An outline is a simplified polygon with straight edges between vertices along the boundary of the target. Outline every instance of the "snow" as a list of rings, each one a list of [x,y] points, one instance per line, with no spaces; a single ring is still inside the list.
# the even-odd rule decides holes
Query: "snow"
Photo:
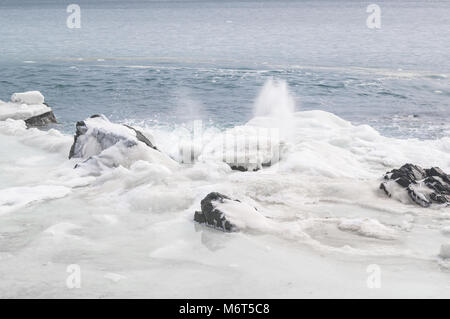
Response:
[[[253,230],[264,231],[270,229],[272,226],[269,220],[256,210],[248,204],[244,202],[240,202],[232,200],[225,199],[223,203],[217,202],[213,204],[215,208],[223,212],[227,220],[232,224],[238,228],[236,229],[243,230],[249,229]]]
[[[448,274],[442,268],[447,264],[450,217],[450,207],[429,209],[388,197],[378,188],[384,173],[409,162],[425,167],[439,166],[445,171],[450,172],[450,138],[424,141],[420,140],[387,138],[365,125],[354,125],[332,114],[321,111],[289,111],[290,99],[284,96],[286,109],[269,115],[262,106],[251,121],[228,131],[252,135],[256,128],[279,128],[280,155],[277,165],[254,172],[234,172],[220,155],[219,146],[227,131],[216,128],[206,129],[201,139],[194,140],[196,154],[194,163],[181,163],[180,148],[186,145],[185,130],[159,127],[138,128],[147,136],[150,132],[155,138],[159,152],[140,143],[127,148],[126,141],[136,138],[128,128],[93,119],[87,121],[100,130],[111,131],[126,138],[102,150],[89,149],[92,159],[83,164],[86,158],[66,159],[74,137],[55,130],[26,129],[24,121],[11,119],[0,122],[0,253],[0,273],[4,274],[0,288],[0,297],[84,297],[235,298],[386,297],[449,297]],[[226,233],[194,223],[193,216],[203,198],[214,190],[242,202],[226,201],[217,205],[238,228],[238,232]],[[82,275],[82,289],[68,289],[65,285],[67,265],[79,264]],[[367,266],[377,264],[382,272],[381,289],[368,289],[367,284]],[[252,157],[261,163],[274,156],[270,149],[261,148],[262,152]],[[277,94],[287,94],[282,84],[273,85]],[[279,125],[289,113],[287,130]]]
[[[11,212],[20,208],[22,208],[31,203],[45,200],[61,198],[69,194],[71,190],[68,188],[63,186],[43,185],[28,187],[15,187],[0,189],[0,215]]]
[[[74,156],[86,159],[92,156],[100,154],[104,150],[114,145],[119,142],[122,142],[126,146],[132,146],[138,144],[138,141],[136,137],[136,133],[123,125],[112,123],[104,116],[98,116],[100,117],[89,118],[84,121],[88,131],[79,136],[75,145]]]
[[[396,232],[392,229],[380,223],[378,220],[374,219],[364,218],[366,219],[344,219],[339,223],[338,227],[340,230],[347,231],[355,232],[362,236],[370,237],[380,239],[391,240],[396,238]]]
[[[440,250],[440,256],[443,258],[450,258],[450,244],[442,244]]]
[[[163,153],[148,146],[137,139],[135,131],[123,125],[110,122],[104,115],[99,117],[89,118],[84,121],[87,131],[78,137],[74,150],[74,161],[77,161],[77,167],[93,173],[97,173],[103,170],[120,166],[130,168],[135,162],[142,161],[162,165],[168,169],[176,169],[178,165],[176,162]],[[147,133],[151,141],[153,137]],[[80,162],[79,157],[84,161]]]
[[[11,96],[11,100],[13,103],[26,104],[30,105],[43,104],[44,102],[44,96],[38,91],[30,91],[26,92],[20,93],[15,93]]]
[[[31,92],[18,93],[14,93],[11,98],[11,102],[6,102],[0,101],[0,121],[8,119],[21,120],[25,120],[31,117],[43,114],[51,111],[51,108],[44,104],[44,96],[40,92],[36,91],[29,91]]]

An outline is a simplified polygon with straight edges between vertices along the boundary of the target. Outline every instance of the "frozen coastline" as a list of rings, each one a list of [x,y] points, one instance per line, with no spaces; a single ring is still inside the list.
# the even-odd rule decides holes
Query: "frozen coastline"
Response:
[[[322,111],[294,112],[288,90],[282,82],[266,84],[256,102],[255,117],[245,125],[230,129],[244,135],[254,128],[278,128],[283,146],[278,165],[245,172],[233,170],[216,156],[226,131],[211,128],[205,129],[201,140],[192,141],[195,157],[194,163],[184,164],[178,154],[188,140],[185,130],[167,130],[151,127],[137,127],[142,133],[153,137],[159,150],[168,157],[165,161],[155,152],[139,148],[120,157],[111,151],[106,155],[117,160],[111,168],[107,165],[76,169],[79,158],[67,159],[74,137],[52,129],[46,131],[27,127],[23,120],[8,119],[0,122],[0,146],[6,150],[0,159],[0,273],[4,274],[0,288],[0,297],[267,297],[449,297],[449,264],[440,254],[441,245],[450,242],[450,208],[424,208],[387,197],[378,187],[385,172],[410,162],[426,167],[438,166],[450,172],[450,137],[433,140],[397,139],[384,137],[367,125],[356,126],[330,113]],[[241,219],[241,232],[225,233],[194,223],[193,215],[206,195],[214,191],[222,192],[256,208],[265,220]],[[67,289],[67,267],[72,264],[80,265],[82,275],[82,289]],[[368,265],[379,265],[381,272],[381,287],[373,290],[367,287]],[[268,154],[263,152],[262,163]]]

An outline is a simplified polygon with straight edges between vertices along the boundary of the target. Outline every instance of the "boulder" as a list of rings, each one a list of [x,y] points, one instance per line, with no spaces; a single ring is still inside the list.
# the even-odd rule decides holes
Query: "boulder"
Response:
[[[216,203],[222,203],[226,200],[232,200],[231,198],[225,195],[221,194],[217,192],[212,192],[207,195],[201,202],[201,211],[196,211],[194,215],[194,221],[203,224],[225,231],[232,231],[237,229],[231,222],[227,220],[225,213],[220,210],[216,208]],[[238,202],[238,200],[233,200]]]
[[[433,204],[450,205],[450,175],[446,174],[440,168],[436,167],[428,169],[424,169],[417,165],[410,164],[406,164],[399,168],[386,173],[384,177],[384,181],[380,184],[380,187],[389,197],[394,196],[398,198],[402,195],[401,192],[406,193],[411,200],[422,207],[428,207]]]
[[[216,192],[211,192],[201,202],[201,211],[196,211],[194,215],[194,221],[207,226],[224,231],[229,232],[248,230],[266,230],[270,229],[270,223],[267,218],[263,215],[254,207],[246,203],[236,199],[233,199],[223,194]]]
[[[28,127],[39,126],[43,126],[52,123],[58,123],[52,110],[44,101],[44,97],[39,91],[29,91],[31,92],[18,93],[14,93],[11,98],[11,102],[4,102],[0,101],[0,120],[12,119],[17,120],[24,120]]]
[[[141,132],[130,126],[126,125],[112,123],[103,115],[94,115],[87,119],[76,123],[76,132],[74,136],[74,140],[69,153],[69,158],[81,158],[85,159],[99,154],[104,150],[120,142],[127,147],[133,147],[139,143],[143,143],[147,146],[157,151],[157,149],[148,137],[147,137]]]
[[[45,126],[51,123],[57,123],[57,121],[53,111],[48,111],[50,112],[42,113],[44,114],[34,116],[25,120],[27,127],[34,127]]]

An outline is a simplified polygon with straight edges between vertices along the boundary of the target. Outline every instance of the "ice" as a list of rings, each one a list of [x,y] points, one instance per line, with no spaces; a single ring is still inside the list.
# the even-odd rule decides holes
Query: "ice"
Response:
[[[226,200],[225,198],[224,203],[218,203],[214,204],[215,208],[223,212],[226,218],[230,223],[234,225],[240,230],[251,229],[260,231],[269,230],[272,226],[269,220],[256,210],[248,204],[244,202],[240,202],[232,200]]]
[[[3,121],[7,119],[24,120],[34,116],[40,115],[51,111],[51,108],[44,104],[44,97],[40,92],[36,91],[29,91],[31,92],[19,93],[14,93],[11,98],[11,102],[6,102],[0,101],[0,121]]]
[[[11,96],[11,100],[13,103],[26,104],[30,105],[43,104],[44,102],[44,96],[38,91],[27,91],[29,92],[19,93],[15,93]]]
[[[426,209],[409,203],[390,199],[378,188],[384,172],[410,162],[425,167],[438,166],[450,172],[450,138],[427,140],[387,138],[367,125],[355,125],[330,113],[319,111],[286,112],[255,112],[255,117],[246,124],[227,129],[207,128],[201,138],[190,141],[186,130],[156,126],[139,128],[144,134],[152,134],[160,152],[141,144],[129,147],[119,142],[99,152],[90,150],[90,158],[67,158],[74,136],[54,130],[27,129],[23,120],[0,121],[0,269],[4,277],[0,286],[0,297],[126,297],[233,298],[364,297],[449,297],[447,265],[450,208]],[[223,159],[220,145],[229,132],[236,132],[238,136],[255,136],[256,129],[282,129],[279,121],[272,119],[290,113],[289,130],[280,131],[278,140],[269,140],[269,145],[280,145],[277,165],[261,166],[257,172],[234,171]],[[193,215],[206,195],[215,190],[241,202],[226,201],[218,206],[241,231],[226,233],[193,222]],[[67,265],[79,264],[82,275],[82,289],[68,289],[65,284]],[[272,83],[264,94],[272,105],[280,97],[281,104],[289,106],[288,88]],[[382,270],[381,289],[367,288],[367,266],[378,264]],[[246,153],[258,166],[274,157],[271,147],[261,147],[259,153]],[[194,161],[186,164],[180,150],[191,142],[196,145]],[[133,134],[129,129],[114,126],[118,134]]]
[[[354,232],[362,236],[371,237],[381,239],[391,240],[396,238],[396,233],[393,229],[381,224],[378,220],[365,218],[366,219],[344,219],[340,222],[338,226],[340,230]]]
[[[442,228],[441,231],[444,235],[450,235],[450,226],[446,226]]]
[[[442,244],[440,250],[440,256],[443,258],[450,258],[450,244]]]
[[[14,211],[27,205],[41,201],[45,201],[50,199],[54,199],[61,198],[67,195],[71,192],[70,188],[65,187],[61,186],[43,185],[27,187],[13,187],[4,189],[0,189],[0,215]]]
[[[126,279],[126,277],[122,275],[114,273],[108,273],[104,275],[104,278],[111,280],[113,282],[119,282],[121,280]]]
[[[51,108],[43,104],[31,104],[33,105],[25,104],[19,104],[8,102],[4,102],[0,101],[0,122],[7,119],[24,120],[34,116],[40,115],[51,111]]]

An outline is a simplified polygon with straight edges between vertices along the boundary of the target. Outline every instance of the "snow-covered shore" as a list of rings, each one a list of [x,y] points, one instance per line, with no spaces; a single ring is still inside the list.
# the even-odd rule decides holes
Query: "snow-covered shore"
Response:
[[[74,138],[53,129],[46,131],[26,127],[23,120],[10,119],[0,122],[0,147],[9,148],[0,158],[0,251],[0,297],[270,297],[274,298],[323,297],[450,297],[448,280],[450,266],[441,245],[449,244],[450,208],[427,208],[389,198],[378,187],[384,173],[409,161],[427,168],[437,166],[450,172],[450,138],[424,141],[412,139],[403,140],[384,137],[367,125],[356,126],[330,113],[319,111],[292,112],[287,91],[279,84],[271,84],[266,89],[282,95],[281,112],[259,114],[245,125],[231,129],[243,136],[257,128],[278,128],[281,145],[279,161],[256,171],[235,171],[219,156],[225,136],[231,132],[214,129],[205,130],[201,140],[191,142],[196,156],[193,163],[182,163],[179,155],[187,140],[176,131],[150,127],[136,127],[145,134],[153,137],[161,153],[170,155],[171,160],[149,160],[158,154],[140,147],[127,152],[119,147],[99,157],[120,159],[99,171],[73,168],[85,158],[67,158]],[[192,217],[205,196],[214,190],[239,199],[245,207],[228,202],[219,207],[230,211],[231,219],[240,226],[240,232],[226,233],[195,223]],[[67,266],[79,264],[82,275],[81,289],[70,289],[66,286]],[[381,288],[369,289],[367,282],[373,263],[381,270]],[[273,156],[272,148],[265,148],[254,157],[258,164]]]

